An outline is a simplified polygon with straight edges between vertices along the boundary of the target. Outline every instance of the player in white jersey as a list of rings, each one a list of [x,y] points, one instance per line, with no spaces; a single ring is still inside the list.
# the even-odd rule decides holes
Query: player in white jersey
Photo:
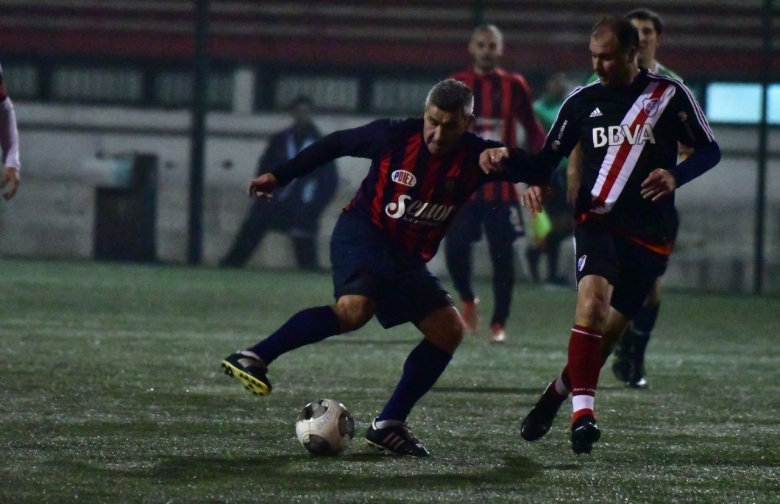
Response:
[[[640,308],[665,265],[673,243],[674,221],[674,190],[716,165],[720,159],[720,151],[702,111],[689,90],[680,81],[652,73],[637,66],[638,31],[626,17],[607,16],[595,25],[590,38],[591,61],[600,81],[574,90],[564,103],[539,155],[542,164],[556,163],[580,142],[583,150],[582,179],[575,207],[575,248],[578,286],[577,303],[569,344],[567,365],[559,377],[550,384],[522,424],[521,436],[528,441],[539,439],[547,433],[560,406],[571,392],[573,409],[571,437],[573,452],[588,454],[601,435],[594,414],[594,397],[600,369],[630,322]],[[535,209],[541,209],[541,188],[523,194],[523,203]],[[695,150],[690,157],[677,165],[678,141]]]
[[[0,189],[8,189],[2,196],[7,200],[13,197],[17,191],[20,181],[19,172],[20,168],[18,132],[14,108],[10,98],[6,92],[3,79],[2,67],[0,65],[0,146],[2,149],[2,160],[4,168],[0,182]]]

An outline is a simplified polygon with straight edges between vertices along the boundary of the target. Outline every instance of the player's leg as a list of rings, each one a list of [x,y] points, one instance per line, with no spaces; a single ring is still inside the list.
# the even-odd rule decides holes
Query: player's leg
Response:
[[[636,388],[643,388],[647,387],[644,370],[644,354],[660,308],[660,276],[654,283],[651,291],[637,315],[616,347],[614,353],[612,368],[613,373],[618,380],[623,382],[628,386]]]
[[[445,260],[448,272],[452,280],[461,302],[461,313],[468,331],[473,333],[477,331],[478,325],[478,314],[477,310],[478,298],[473,291],[471,282],[472,272],[472,243],[478,241],[481,237],[481,220],[479,212],[479,202],[469,201],[460,208],[445,238]]]
[[[641,312],[646,299],[652,299],[658,276],[665,268],[666,258],[628,239],[619,239],[614,242],[620,268],[610,301],[611,308],[602,340],[602,365],[607,361],[611,353],[628,332],[629,326]],[[556,382],[556,391],[565,396],[568,392],[568,382],[565,369],[560,378],[560,382]]]
[[[593,444],[600,438],[600,432],[595,420],[594,405],[594,398],[600,370],[603,362],[602,351],[602,340],[607,324],[612,287],[606,278],[598,275],[588,275],[579,279],[575,323],[571,330],[568,349],[568,362],[561,375],[546,388],[542,396],[523,421],[521,428],[521,436],[528,441],[534,441],[542,437],[548,432],[561,405],[571,391],[573,413],[571,418],[572,432],[572,449],[577,454],[590,452]]]
[[[639,312],[626,332],[626,336],[630,336],[631,354],[631,371],[626,382],[629,387],[643,388],[648,386],[645,376],[645,353],[658,317],[658,313],[661,308],[661,277],[658,277],[653,285],[653,289]]]
[[[567,284],[564,278],[559,276],[559,253],[561,243],[572,234],[574,221],[572,217],[573,208],[566,202],[566,174],[561,170],[557,170],[551,181],[552,189],[550,197],[545,205],[545,209],[549,217],[551,229],[545,240],[545,252],[547,256],[548,272],[546,284],[554,286],[562,286]]]
[[[269,336],[253,346],[230,355],[223,360],[222,365],[225,373],[240,380],[246,388],[257,395],[268,395],[272,389],[270,381],[267,377],[268,366],[281,355],[306,345],[313,344],[329,337],[358,329],[370,320],[374,313],[375,303],[373,299],[362,295],[347,295],[339,298],[335,306],[324,306],[309,308],[296,313],[283,325]]]
[[[491,332],[489,337],[491,342],[502,342],[506,340],[505,326],[509,316],[513,289],[515,283],[514,260],[514,250],[513,245],[516,239],[524,234],[524,229],[519,206],[515,204],[498,203],[486,208],[486,214],[484,219],[485,231],[493,269],[493,275],[492,279],[494,299],[494,309],[491,319]]]
[[[240,228],[226,256],[218,262],[221,267],[233,267],[237,268],[242,267],[246,264],[254,252],[262,238],[269,229],[274,217],[274,209],[268,205],[274,204],[269,202],[260,200],[255,200],[252,204],[247,215]]]
[[[365,324],[375,314],[377,294],[382,291],[388,255],[381,252],[384,243],[372,233],[363,220],[344,213],[336,224],[331,241],[331,261],[333,268],[334,296],[337,300],[335,305],[310,308],[297,313],[275,332],[252,347],[235,353],[224,359],[222,365],[228,375],[237,377],[250,391],[264,396],[270,392],[271,386],[267,378],[267,367],[281,355],[302,346],[318,342],[328,337],[357,329]]]
[[[454,352],[462,340],[465,328],[462,319],[452,304],[452,300],[435,277],[424,269],[399,282],[389,296],[378,300],[377,319],[386,327],[408,320],[414,323],[423,334],[424,338],[411,352],[404,363],[402,375],[390,399],[367,431],[366,438],[369,445],[399,455],[428,456],[428,452],[416,437],[412,435],[406,423],[407,418],[415,404],[431,389],[448,365]]]
[[[559,264],[560,246],[564,239],[572,233],[563,230],[553,229],[546,239],[546,249],[548,269],[548,274],[546,282],[548,285],[559,286],[563,286],[568,283],[559,275]]]
[[[570,395],[572,386],[567,365],[562,371],[547,387],[532,411],[523,422],[521,429],[521,436],[528,441],[535,441],[547,434],[562,404]],[[607,362],[612,350],[630,323],[629,319],[611,307],[602,339],[601,367]]]
[[[613,372],[617,378],[628,386],[636,388],[645,388],[648,384],[645,375],[645,353],[659,313],[661,300],[660,296],[661,284],[661,278],[665,270],[665,266],[654,283],[653,288],[644,303],[641,310],[637,313],[626,333],[615,351],[615,358],[613,362]],[[675,209],[671,222],[670,236],[674,243],[679,229],[679,217]]]
[[[504,341],[504,327],[509,316],[513,289],[515,284],[514,243],[517,239],[525,235],[525,229],[521,211],[519,204],[511,203],[507,204],[498,204],[490,208],[485,219],[485,227],[493,266],[494,312],[491,321],[492,334],[491,341]]]
[[[575,230],[575,249],[577,260],[578,289],[574,325],[571,330],[568,349],[568,361],[565,370],[569,380],[568,387],[572,392],[572,448],[575,453],[589,453],[593,444],[600,436],[595,420],[594,401],[596,387],[602,362],[602,337],[606,328],[610,310],[610,301],[614,283],[618,277],[619,265],[613,235],[601,221],[586,221]],[[541,437],[548,431],[553,419],[565,396],[552,385],[547,387],[544,394],[524,420],[520,431],[524,439],[532,441]]]
[[[614,245],[619,269],[614,281],[614,287],[610,300],[610,311],[602,337],[601,365],[605,364],[612,351],[626,331],[632,318],[638,313],[652,288],[657,277],[665,269],[666,258],[647,249],[627,239],[616,239]],[[523,423],[521,433],[525,439],[532,441],[543,437],[550,427],[559,407],[574,387],[569,364],[563,371],[547,388],[542,397]],[[578,237],[576,248],[580,250]]]
[[[644,363],[645,352],[650,336],[655,324],[660,306],[660,287],[661,277],[666,267],[666,259],[653,254],[645,254],[649,256],[645,260],[656,268],[649,270],[658,272],[657,276],[653,279],[647,295],[644,299],[642,306],[635,313],[631,324],[615,350],[615,359],[612,366],[613,372],[618,379],[625,382],[626,386],[637,388],[644,388],[648,386],[645,376]]]

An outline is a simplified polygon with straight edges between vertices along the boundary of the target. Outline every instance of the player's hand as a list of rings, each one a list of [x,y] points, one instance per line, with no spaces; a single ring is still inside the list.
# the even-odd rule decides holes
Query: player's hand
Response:
[[[543,209],[544,203],[551,192],[550,187],[534,186],[529,186],[520,196],[522,206],[530,208],[531,211],[535,213],[540,213]]]
[[[274,190],[278,188],[279,184],[275,176],[270,173],[266,173],[252,180],[248,189],[248,193],[250,197],[255,196],[270,199]]]
[[[4,200],[10,200],[17,192],[20,181],[20,175],[18,169],[11,167],[5,167],[0,182],[0,189],[4,189],[9,186],[7,191],[3,195]]]
[[[676,181],[674,177],[669,171],[658,168],[651,172],[649,176],[644,180],[641,186],[641,194],[644,199],[650,199],[654,202],[665,196],[671,194],[676,188]]]
[[[484,150],[481,154],[479,160],[479,165],[483,172],[487,174],[494,172],[499,172],[503,169],[501,165],[502,161],[509,158],[509,152],[507,148],[503,147],[499,148],[493,148]]]

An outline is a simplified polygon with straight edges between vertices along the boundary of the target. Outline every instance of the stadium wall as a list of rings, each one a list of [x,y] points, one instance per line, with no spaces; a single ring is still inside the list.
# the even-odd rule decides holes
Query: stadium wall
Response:
[[[0,253],[9,256],[73,259],[91,259],[93,249],[96,187],[106,182],[107,174],[96,173],[92,160],[130,153],[151,153],[159,159],[156,230],[157,256],[161,262],[182,263],[186,262],[189,158],[189,114],[185,111],[161,111],[17,102],[23,163],[23,185],[15,199],[0,207]],[[679,243],[665,280],[668,286],[747,293],[752,287],[757,133],[755,128],[718,128],[714,130],[726,154],[719,167],[678,192],[678,205],[682,219]],[[213,266],[227,250],[250,203],[244,191],[270,134],[288,125],[287,116],[275,114],[210,113],[208,120],[205,184],[204,263]],[[766,289],[770,292],[780,292],[780,159],[775,152],[769,167],[768,188]],[[341,207],[350,200],[369,165],[365,160],[347,158],[337,161],[341,185],[337,199],[325,213],[320,240],[320,262],[327,264],[328,239]],[[261,244],[250,266],[278,268],[291,267],[292,248],[285,236],[273,233]],[[351,116],[317,116],[316,122],[324,132],[365,124],[371,118]],[[491,275],[485,244],[479,244],[475,251],[477,275]],[[430,265],[435,272],[444,274],[443,261],[438,255]],[[573,264],[571,247],[563,247],[563,264]],[[773,132],[769,145],[780,145],[780,132]],[[573,277],[573,270],[563,267],[564,273]]]

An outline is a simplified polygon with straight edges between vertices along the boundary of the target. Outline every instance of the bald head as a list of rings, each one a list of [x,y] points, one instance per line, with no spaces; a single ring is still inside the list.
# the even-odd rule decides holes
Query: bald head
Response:
[[[476,27],[472,34],[469,45],[469,52],[472,56],[474,61],[474,68],[477,73],[484,74],[493,72],[498,66],[503,53],[503,37],[501,31],[494,25],[483,24]]]

